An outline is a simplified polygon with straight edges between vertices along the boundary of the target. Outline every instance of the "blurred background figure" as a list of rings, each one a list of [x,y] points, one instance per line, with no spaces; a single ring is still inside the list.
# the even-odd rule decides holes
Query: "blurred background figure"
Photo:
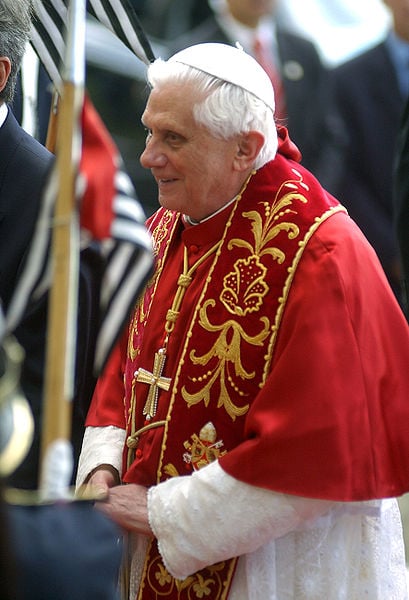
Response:
[[[202,42],[219,42],[234,45],[238,42],[249,54],[253,55],[269,74],[275,89],[276,108],[275,115],[277,124],[287,126],[292,139],[300,149],[303,157],[302,164],[318,175],[322,152],[321,141],[325,125],[326,97],[326,70],[323,66],[313,43],[302,37],[284,30],[276,20],[277,0],[210,0],[209,4],[213,12],[209,17],[187,33],[179,37],[172,45],[172,52]]]
[[[213,13],[207,1],[208,0],[153,0],[147,1],[133,0],[134,4],[139,6],[139,13],[146,29],[153,38],[170,41],[195,27]],[[138,11],[138,7],[134,8]]]
[[[394,179],[395,191],[395,213],[396,228],[401,258],[402,268],[404,303],[407,318],[409,319],[409,246],[409,141],[409,99],[408,99],[404,112],[399,133]]]
[[[140,119],[147,97],[144,66],[111,32],[100,24],[91,20],[87,27],[87,86],[94,104],[102,116],[122,155],[126,166],[146,212],[149,216],[158,206],[156,196],[156,186],[150,174],[140,167],[139,156],[144,149],[145,135]],[[325,65],[330,68],[377,42],[384,33],[390,21],[390,16],[381,0],[333,0],[329,3],[325,0],[278,0],[274,18],[282,27],[313,41]],[[189,32],[215,13],[207,0],[130,0],[148,35],[156,56],[167,58],[176,38]],[[21,81],[17,82],[15,98],[12,107],[18,120],[29,133],[44,143],[51,96],[47,78],[40,67],[38,71],[39,89],[37,99],[34,93],[36,89],[35,79],[37,71],[31,55],[23,60],[24,98],[21,104]],[[322,170],[322,162],[328,170],[332,170],[328,163],[334,163],[327,150],[320,153],[325,156],[321,162],[319,174],[323,183],[329,179]],[[34,98],[38,112],[33,121]],[[23,120],[22,103],[28,120]],[[330,124],[330,131],[335,128]],[[37,132],[33,128],[37,124]]]
[[[394,182],[395,220],[395,224],[401,260],[402,269],[403,291],[403,304],[408,321],[409,319],[409,206],[409,98],[403,113],[399,131],[397,149],[395,159]],[[403,525],[406,554],[406,559],[409,575],[409,494],[405,494],[399,501]]]
[[[334,69],[332,75],[334,110],[340,121],[340,129],[344,135],[344,146],[337,176],[329,185],[330,190],[347,208],[351,216],[359,225],[377,252],[389,281],[398,299],[402,302],[400,261],[393,217],[393,163],[400,120],[405,101],[409,93],[409,0],[384,0],[392,14],[392,26],[380,43]]]
[[[317,47],[324,63],[332,68],[377,43],[383,36],[390,22],[390,16],[384,5],[382,0],[331,0],[302,0],[278,0],[278,6],[277,17],[285,27],[292,30],[313,40]]]

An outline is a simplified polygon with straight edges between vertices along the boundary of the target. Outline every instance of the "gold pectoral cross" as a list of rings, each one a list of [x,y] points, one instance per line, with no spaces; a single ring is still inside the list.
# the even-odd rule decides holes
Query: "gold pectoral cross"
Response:
[[[147,383],[150,387],[143,412],[147,419],[149,420],[154,417],[157,407],[159,389],[167,391],[169,390],[171,382],[171,378],[163,377],[162,374],[166,358],[166,352],[164,348],[161,348],[155,353],[154,364],[152,373],[140,367],[136,372],[136,382]]]

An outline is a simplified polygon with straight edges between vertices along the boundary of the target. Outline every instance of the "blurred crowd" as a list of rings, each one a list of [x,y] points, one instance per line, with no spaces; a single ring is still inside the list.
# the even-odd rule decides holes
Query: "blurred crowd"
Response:
[[[281,80],[275,96],[281,95],[286,107],[280,123],[288,127],[291,136],[303,154],[303,162],[346,207],[375,248],[393,289],[401,303],[401,273],[393,221],[392,184],[394,153],[400,118],[408,91],[408,82],[409,26],[407,2],[370,0],[357,4],[342,0],[328,4],[319,0],[310,0],[299,7],[297,3],[285,0],[153,0],[133,0],[133,5],[150,40],[156,57],[166,58],[173,52],[191,44],[203,41],[239,42],[247,52],[254,53],[250,39],[251,32],[260,32],[267,46],[266,54],[275,62]],[[140,61],[121,48],[122,58],[111,65],[99,48],[107,49],[104,43],[93,49],[93,37],[108,33],[94,30],[89,37],[87,84],[95,103],[120,148],[148,216],[157,208],[155,180],[140,166],[139,157],[144,147],[145,135],[139,121],[147,96],[143,65],[129,66]]]

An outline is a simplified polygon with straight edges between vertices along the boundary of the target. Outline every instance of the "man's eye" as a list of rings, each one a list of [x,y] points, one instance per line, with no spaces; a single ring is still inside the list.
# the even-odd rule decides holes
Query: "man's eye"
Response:
[[[166,136],[167,141],[171,143],[175,143],[180,142],[181,138],[180,135],[177,134],[172,132],[168,132]]]
[[[148,143],[152,136],[152,131],[148,129],[145,128],[146,137],[145,139],[145,143]]]

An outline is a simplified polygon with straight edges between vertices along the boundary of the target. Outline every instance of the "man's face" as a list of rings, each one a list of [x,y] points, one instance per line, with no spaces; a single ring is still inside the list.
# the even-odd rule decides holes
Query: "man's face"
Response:
[[[396,33],[404,40],[409,41],[409,0],[384,0],[384,4],[389,7],[392,13],[393,17],[394,25]]]
[[[261,18],[272,13],[274,10],[276,4],[276,0],[227,0],[227,4],[233,17],[240,22],[249,27],[256,27]]]
[[[142,120],[147,130],[146,147],[140,158],[143,167],[150,169],[158,185],[159,202],[163,207],[186,214],[198,221],[208,216],[223,206],[240,191],[243,175],[234,168],[234,159],[238,149],[237,137],[227,141],[215,137],[204,127],[196,124],[193,117],[193,104],[200,100],[194,85],[177,83],[164,85],[151,91]]]

